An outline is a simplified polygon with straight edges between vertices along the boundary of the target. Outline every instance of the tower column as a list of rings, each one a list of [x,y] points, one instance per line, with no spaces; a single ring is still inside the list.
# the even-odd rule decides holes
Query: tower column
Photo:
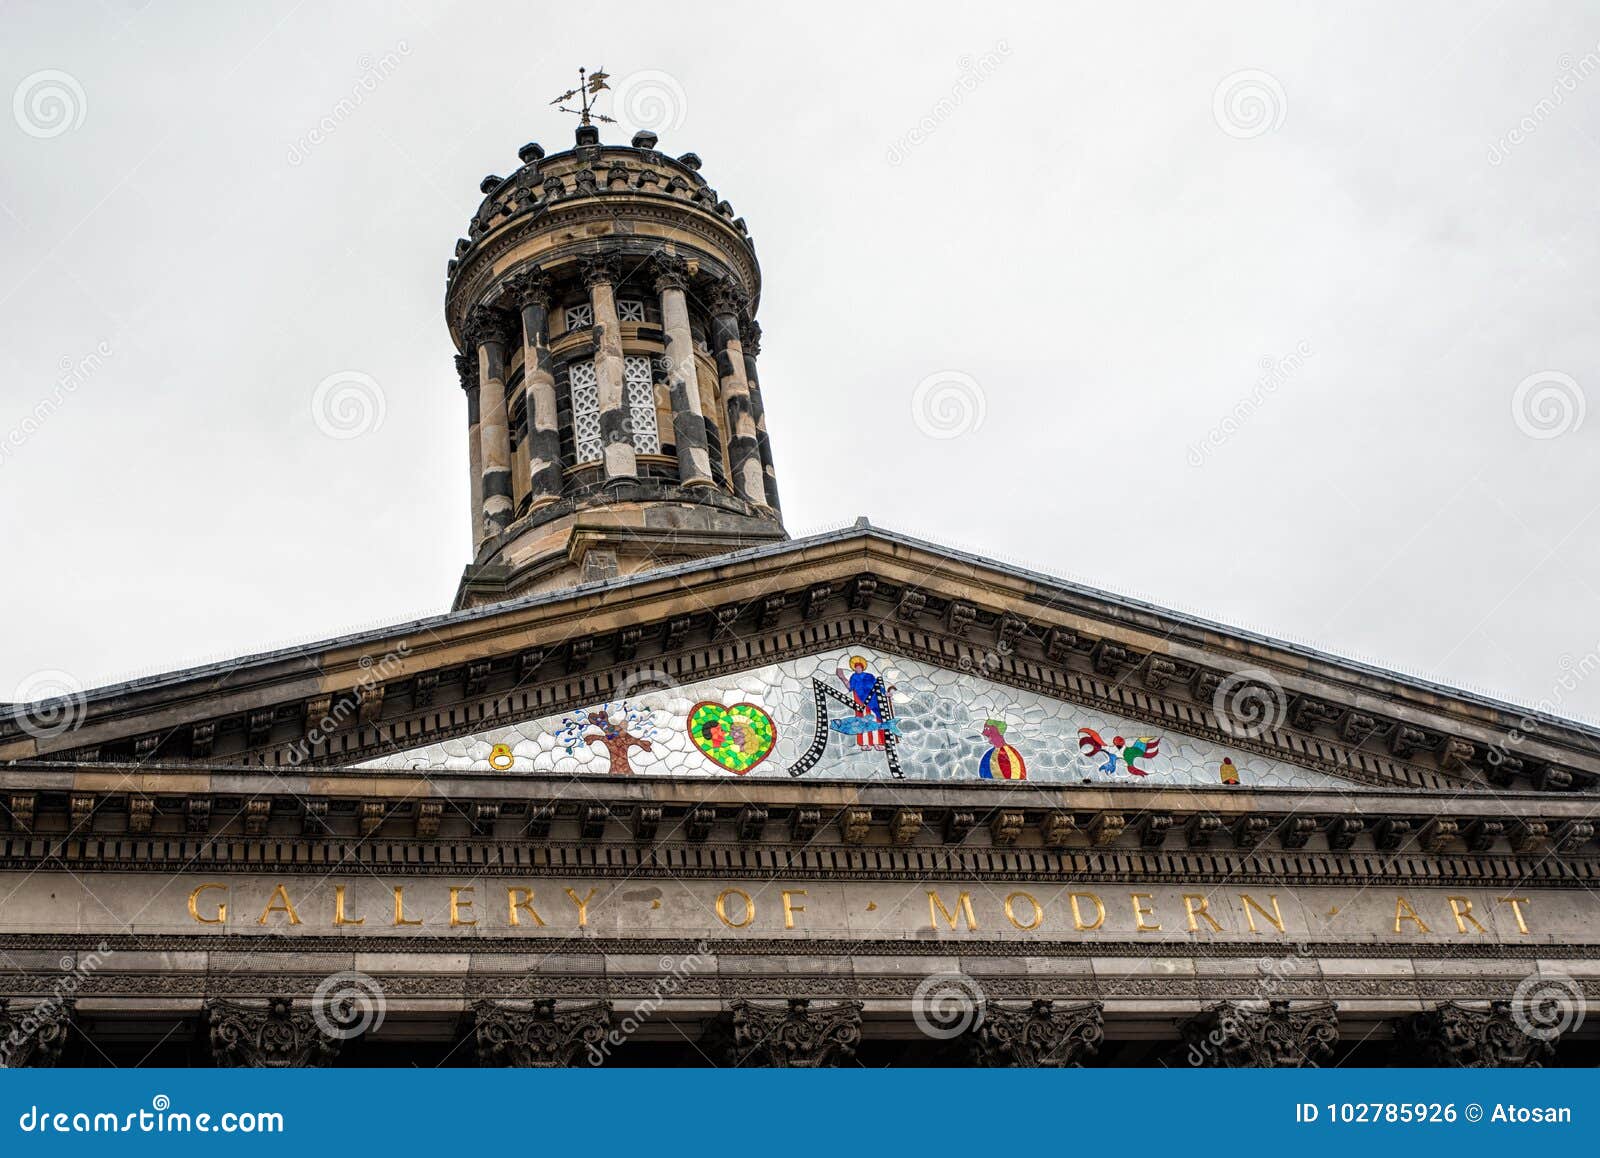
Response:
[[[730,284],[723,283],[714,290],[712,297],[712,342],[717,362],[721,396],[726,412],[726,426],[730,469],[736,494],[752,503],[766,506],[766,494],[742,346],[739,334],[742,297]]]
[[[512,520],[511,459],[505,380],[506,353],[509,318],[497,311],[479,306],[468,319],[467,331],[469,344],[477,348],[479,375],[479,423],[481,458],[483,538],[491,538],[505,530]]]
[[[467,400],[469,453],[470,495],[470,510],[469,525],[474,554],[483,537],[482,456],[481,451],[479,382],[477,360],[467,355],[459,354],[454,357],[460,383]]]
[[[617,259],[602,256],[582,260],[581,269],[590,297],[598,338],[594,364],[596,378],[604,471],[607,480],[634,478],[637,474],[637,457],[629,426],[620,325],[614,294],[614,286],[619,276]]]
[[[655,288],[659,294],[666,342],[667,372],[680,484],[714,486],[695,362],[694,348],[686,297],[688,274],[686,264],[679,259],[658,258]]]
[[[535,270],[513,276],[507,287],[521,313],[524,366],[524,390],[529,433],[530,511],[558,501],[563,490],[556,390],[548,338],[548,313],[553,300],[549,283],[542,271]]]
[[[777,511],[781,511],[769,438],[765,420],[764,405],[757,372],[757,360],[760,350],[761,326],[751,319],[741,327],[741,342],[744,364],[749,391],[751,413],[756,431],[758,457],[763,475],[766,505]]]

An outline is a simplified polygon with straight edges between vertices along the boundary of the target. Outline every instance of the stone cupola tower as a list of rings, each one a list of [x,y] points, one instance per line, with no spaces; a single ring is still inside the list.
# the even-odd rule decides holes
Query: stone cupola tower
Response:
[[[480,185],[484,198],[449,266],[445,308],[468,412],[474,554],[461,582],[455,606],[467,607],[785,539],[758,375],[760,271],[745,223],[701,176],[694,153],[672,158],[657,150],[657,135],[640,131],[628,147],[600,144],[597,126],[579,125],[573,149],[547,156],[537,143],[520,149],[521,167],[508,177],[488,176]]]

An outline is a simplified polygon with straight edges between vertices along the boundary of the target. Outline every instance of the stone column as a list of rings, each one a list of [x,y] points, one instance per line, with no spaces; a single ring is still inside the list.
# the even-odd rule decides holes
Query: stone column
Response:
[[[1293,1009],[1287,1000],[1270,1000],[1264,1008],[1233,1001],[1218,1002],[1180,1027],[1187,1049],[1187,1063],[1199,1067],[1236,1068],[1294,1068],[1318,1066],[1331,1058],[1339,1037],[1336,1007],[1331,1003],[1309,1003]]]
[[[468,318],[467,343],[478,351],[483,539],[491,538],[505,530],[512,520],[511,457],[506,392],[506,355],[511,320],[499,311],[478,306]]]
[[[970,1037],[974,1064],[982,1067],[1053,1068],[1074,1066],[1096,1054],[1103,1040],[1103,1007],[1097,1002],[1058,1007],[1049,1000],[1036,1000],[1029,1007],[1015,1008],[988,1002],[984,1007],[983,1018]]]
[[[1396,1062],[1400,1065],[1473,1068],[1539,1067],[1554,1059],[1560,1027],[1542,1028],[1525,1016],[1520,1024],[1509,1002],[1495,1001],[1479,1008],[1448,1000],[1434,1009],[1414,1015],[1400,1024],[1396,1039]]]
[[[470,513],[469,526],[474,553],[484,537],[483,528],[482,456],[481,452],[479,378],[476,358],[458,353],[455,360],[460,383],[467,399],[469,435]]]
[[[580,268],[589,291],[598,339],[594,361],[599,405],[599,418],[605,476],[607,480],[628,479],[637,476],[637,456],[630,432],[619,321],[613,288],[619,277],[618,262],[614,257],[602,256],[582,260]]]
[[[45,1000],[27,1008],[16,1008],[6,999],[0,998],[0,1068],[54,1067],[60,1059],[73,1021],[73,1003],[69,1000]]]
[[[756,429],[757,451],[763,474],[765,503],[776,512],[781,511],[776,480],[757,369],[757,360],[760,350],[761,326],[751,319],[741,327],[741,341],[744,365],[749,392],[751,414]]]
[[[552,300],[549,280],[540,270],[517,274],[507,282],[507,289],[521,311],[524,366],[524,388],[529,435],[528,441],[531,503],[530,510],[536,510],[559,500],[563,487],[556,390],[548,338],[548,315]]]
[[[552,1068],[602,1064],[610,1053],[608,1038],[612,1017],[611,1005],[604,1002],[574,1005],[558,1010],[553,999],[540,999],[527,1008],[485,1001],[473,1007],[474,1038],[478,1059],[481,1065],[522,1068]]]
[[[810,1068],[832,1068],[852,1061],[861,1040],[862,1003],[851,1001],[823,1004],[804,999],[791,999],[779,1005],[740,1000],[732,1002],[729,1024],[732,1039],[723,1046],[728,1064],[739,1067]]]
[[[736,494],[750,502],[766,506],[766,496],[742,347],[739,335],[739,320],[743,305],[742,296],[729,283],[722,283],[712,293],[712,344],[717,360],[721,398],[725,410],[730,472]]]
[[[714,486],[695,362],[694,347],[686,298],[688,275],[686,263],[678,259],[657,257],[655,287],[659,294],[666,342],[667,369],[680,483],[685,486]]]
[[[343,1039],[327,1032],[311,1011],[294,1011],[292,1000],[281,996],[271,998],[262,1005],[220,1000],[207,1001],[205,1009],[211,1049],[218,1066],[236,1068],[304,1068],[329,1066],[339,1052]]]

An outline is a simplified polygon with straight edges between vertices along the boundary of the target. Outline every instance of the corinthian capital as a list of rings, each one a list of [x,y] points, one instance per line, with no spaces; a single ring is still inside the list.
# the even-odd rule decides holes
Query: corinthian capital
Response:
[[[1263,1010],[1228,1000],[1209,1007],[1182,1027],[1183,1038],[1189,1046],[1188,1059],[1197,1066],[1219,1067],[1298,1068],[1318,1065],[1332,1057],[1339,1035],[1335,1005],[1324,1002],[1292,1008],[1287,1000],[1271,1000]]]
[[[779,1006],[742,1000],[732,1003],[730,1057],[734,1064],[786,1068],[832,1068],[852,1060],[861,1039],[862,1003],[849,1001],[821,1005],[806,999],[791,999]]]
[[[480,1062],[488,1065],[521,1068],[554,1068],[584,1064],[597,1065],[609,1051],[606,1041],[611,1025],[611,1005],[601,1002],[572,1006],[557,1011],[555,1001],[541,998],[526,1009],[485,1001],[474,1007],[475,1041]]]
[[[0,999],[0,1068],[51,1067],[57,1063],[65,1045],[72,1021],[72,1005],[71,1001],[47,1000],[28,1008],[17,1008],[5,999]]]
[[[1015,1008],[990,1003],[985,1006],[983,1019],[972,1038],[974,1058],[981,1065],[991,1067],[1054,1068],[1073,1066],[1094,1055],[1103,1040],[1102,1006],[1097,1003],[1085,1003],[1057,1008],[1052,1001],[1036,1000],[1029,1007]]]
[[[478,364],[476,357],[465,354],[457,354],[455,358],[455,364],[461,388],[465,391],[471,392],[479,388]]]
[[[510,316],[500,310],[484,306],[477,306],[468,315],[463,335],[469,348],[474,351],[480,346],[490,342],[506,343],[514,331]]]
[[[728,315],[741,316],[745,311],[749,299],[732,279],[725,279],[715,284],[710,293],[709,302],[711,312],[715,315]]]
[[[207,1002],[206,1009],[210,1044],[218,1066],[241,1068],[303,1068],[328,1066],[338,1054],[342,1039],[326,1031],[312,1012],[294,1010],[292,1000],[275,996],[263,1005],[217,1000]]]
[[[553,301],[553,293],[549,276],[542,270],[535,268],[515,273],[502,284],[506,298],[520,308],[532,305],[548,310]]]
[[[620,262],[615,255],[601,254],[580,258],[579,262],[580,274],[585,286],[592,289],[597,285],[614,285],[620,278]]]
[[[1469,1068],[1538,1067],[1554,1058],[1559,1030],[1553,1032],[1532,1024],[1526,1017],[1521,1026],[1510,1004],[1501,1000],[1476,1008],[1453,1001],[1441,1004],[1435,1009],[1414,1015],[1402,1025],[1397,1038],[1406,1063]]]
[[[689,283],[689,272],[687,262],[675,256],[663,253],[656,253],[651,260],[651,270],[654,280],[654,288],[659,293],[669,289],[683,291],[687,290]]]
[[[745,353],[754,356],[759,356],[762,330],[758,322],[752,319],[741,322],[740,329],[741,345]]]

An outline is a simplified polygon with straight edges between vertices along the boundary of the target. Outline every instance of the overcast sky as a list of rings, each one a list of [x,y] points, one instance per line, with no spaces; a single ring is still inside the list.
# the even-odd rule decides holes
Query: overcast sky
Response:
[[[514,169],[524,141],[566,148],[573,123],[547,106],[585,64],[613,74],[613,141],[653,127],[667,150],[699,152],[706,177],[749,223],[764,270],[762,380],[789,532],[802,535],[865,514],[880,524],[1413,673],[1600,718],[1600,680],[1561,682],[1600,647],[1600,416],[1584,412],[1600,381],[1596,251],[1600,150],[1600,8],[1592,4],[878,5],[547,4],[3,2],[0,45],[0,284],[0,540],[4,545],[0,701],[64,673],[86,686],[446,610],[469,549],[464,409],[441,312],[445,262],[479,202],[478,180]],[[330,377],[382,399],[351,438],[326,411]]]

